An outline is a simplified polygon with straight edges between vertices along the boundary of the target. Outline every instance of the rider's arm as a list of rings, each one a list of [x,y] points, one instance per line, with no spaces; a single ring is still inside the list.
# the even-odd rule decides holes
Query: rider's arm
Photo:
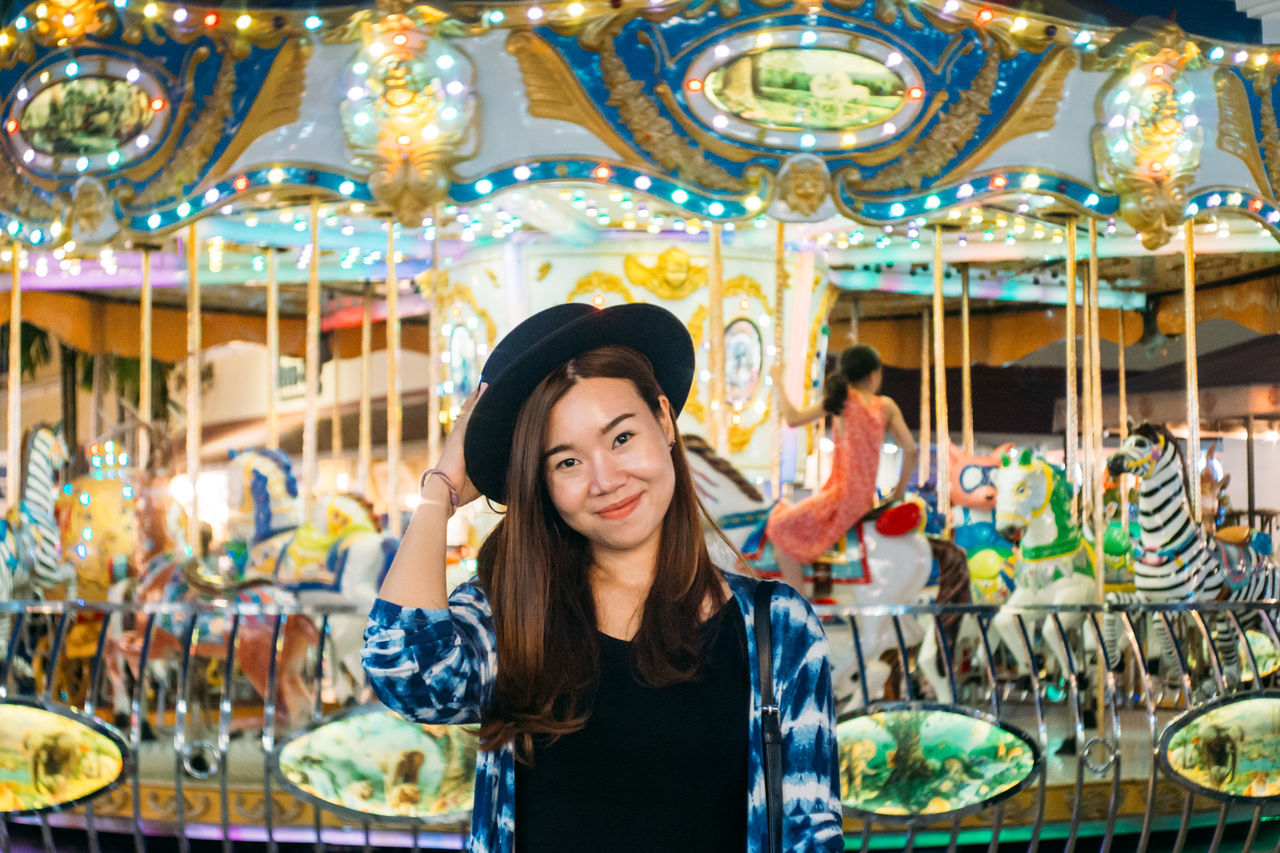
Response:
[[[890,501],[900,501],[905,495],[907,485],[918,460],[918,452],[916,443],[896,403],[890,397],[883,397],[887,414],[887,427],[902,451],[902,464],[899,480],[890,497]]]
[[[798,410],[789,398],[781,385],[776,383],[780,410],[787,425],[794,428],[806,425],[823,419],[827,413],[821,403],[803,410]]]

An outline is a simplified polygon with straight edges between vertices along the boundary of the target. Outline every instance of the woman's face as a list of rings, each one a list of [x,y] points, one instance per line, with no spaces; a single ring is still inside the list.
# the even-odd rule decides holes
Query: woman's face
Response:
[[[549,497],[565,523],[588,539],[594,552],[624,553],[655,544],[674,491],[675,477],[669,444],[675,436],[666,399],[661,397],[661,419],[655,417],[630,380],[614,378],[588,378],[577,382],[551,409],[542,464]]]

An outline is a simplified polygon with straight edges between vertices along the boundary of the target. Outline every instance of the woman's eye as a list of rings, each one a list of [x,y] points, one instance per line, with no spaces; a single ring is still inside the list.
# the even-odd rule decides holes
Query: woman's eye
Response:
[[[571,467],[576,464],[577,460],[570,458],[565,458],[556,463],[554,467],[555,470],[564,470]]]
[[[625,444],[635,434],[631,432],[622,432],[615,439],[614,445]]]

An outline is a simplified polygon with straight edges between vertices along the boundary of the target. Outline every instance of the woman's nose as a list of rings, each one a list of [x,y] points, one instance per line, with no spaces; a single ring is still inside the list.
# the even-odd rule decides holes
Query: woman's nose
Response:
[[[609,454],[604,454],[593,462],[593,484],[598,494],[606,494],[615,490],[625,482],[626,476],[622,466]]]

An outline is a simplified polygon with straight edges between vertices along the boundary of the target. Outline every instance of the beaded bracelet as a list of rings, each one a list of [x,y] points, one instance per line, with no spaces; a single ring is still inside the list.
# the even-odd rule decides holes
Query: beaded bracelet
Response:
[[[420,493],[425,486],[427,479],[432,476],[438,476],[444,481],[449,491],[451,507],[456,510],[459,504],[459,495],[457,489],[448,475],[444,472],[436,468],[432,468],[425,471],[422,475],[420,481]]]

